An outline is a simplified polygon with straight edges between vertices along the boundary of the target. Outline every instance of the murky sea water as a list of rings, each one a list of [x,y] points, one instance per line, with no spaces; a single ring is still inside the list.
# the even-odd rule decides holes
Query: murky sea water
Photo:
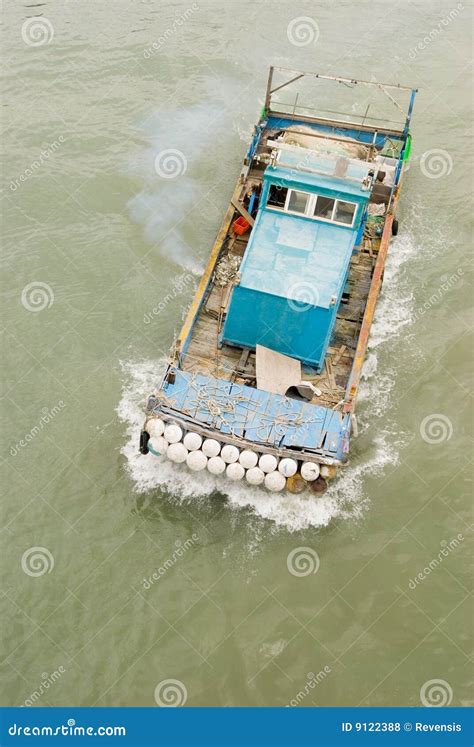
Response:
[[[3,605],[4,610],[3,703],[17,705],[161,705],[165,700],[188,705],[372,705],[467,704],[472,701],[470,562],[472,343],[469,338],[472,315],[469,134],[472,5],[443,2],[199,2],[73,3],[48,0],[5,6],[2,206],[4,253],[3,485]],[[413,152],[399,211],[400,233],[392,245],[369,351],[359,405],[360,436],[353,444],[349,468],[323,497],[310,500],[221,485],[136,455],[144,399],[155,383],[190,300],[232,192],[251,130],[262,105],[268,65],[272,64],[419,86],[413,125]],[[158,179],[154,165],[157,154],[168,147],[186,154],[180,179]]]

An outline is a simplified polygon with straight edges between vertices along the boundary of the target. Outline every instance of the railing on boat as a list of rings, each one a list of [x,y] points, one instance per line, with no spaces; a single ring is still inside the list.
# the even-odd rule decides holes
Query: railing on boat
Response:
[[[326,75],[320,73],[299,71],[288,68],[272,66],[269,71],[264,108],[266,113],[278,116],[296,116],[300,120],[304,120],[304,111],[328,114],[334,114],[352,119],[331,119],[321,116],[311,115],[307,120],[314,121],[319,121],[329,125],[352,126],[358,129],[373,131],[375,125],[368,122],[383,122],[387,125],[398,124],[402,128],[378,127],[379,132],[403,135],[408,134],[417,89],[397,84],[382,83],[375,80],[370,81],[350,78]],[[386,117],[369,116],[370,103],[367,107],[364,114],[357,114],[352,110],[348,112],[329,110],[301,103],[297,91],[294,103],[274,102],[273,98],[276,93],[304,79],[304,78],[338,83],[348,87],[367,86],[379,89],[404,116],[404,120],[392,120]],[[392,94],[392,90],[401,92],[405,95],[409,94],[408,106],[403,107]],[[273,84],[275,73],[288,74],[294,76],[278,85]],[[289,111],[273,108],[273,102],[280,107],[287,107]]]

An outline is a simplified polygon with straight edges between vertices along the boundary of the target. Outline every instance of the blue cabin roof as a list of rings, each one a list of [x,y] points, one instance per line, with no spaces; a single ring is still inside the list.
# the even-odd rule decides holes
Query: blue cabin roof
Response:
[[[296,187],[301,186],[317,192],[319,187],[331,192],[359,197],[365,201],[369,196],[367,189],[364,189],[362,183],[368,172],[374,168],[374,163],[359,160],[320,154],[300,148],[292,151],[281,151],[276,166],[269,166],[263,178],[290,184]],[[347,169],[342,177],[337,177],[334,173],[337,160],[345,160]]]
[[[311,300],[311,305],[327,308],[333,304],[338,297],[357,232],[357,228],[344,228],[328,223],[314,221],[272,210],[262,210],[258,215],[241,269],[240,286],[293,300]],[[306,286],[313,288],[313,293],[304,292]]]

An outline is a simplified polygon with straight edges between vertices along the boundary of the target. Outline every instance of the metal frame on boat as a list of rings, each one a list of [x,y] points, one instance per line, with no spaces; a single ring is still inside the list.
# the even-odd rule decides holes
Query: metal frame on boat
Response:
[[[166,372],[148,401],[139,451],[185,463],[192,470],[208,469],[212,473],[278,490],[322,492],[338,467],[347,462],[350,435],[354,430],[356,397],[391,236],[397,232],[396,212],[404,170],[411,148],[410,124],[416,90],[402,86],[270,67],[264,107],[253,134],[236,187],[197,290],[171,353]],[[383,92],[392,105],[404,113],[404,121],[393,121],[369,115],[369,104],[363,114],[321,111],[314,115],[297,93],[292,105],[276,101],[274,95],[301,81],[328,81],[348,88],[373,87]],[[405,112],[395,97],[394,90],[410,98]],[[277,83],[276,74],[291,77]],[[338,114],[337,119],[320,116],[327,113]],[[287,210],[292,191],[295,205]],[[341,202],[340,220],[333,219]],[[315,206],[331,209],[327,216]]]

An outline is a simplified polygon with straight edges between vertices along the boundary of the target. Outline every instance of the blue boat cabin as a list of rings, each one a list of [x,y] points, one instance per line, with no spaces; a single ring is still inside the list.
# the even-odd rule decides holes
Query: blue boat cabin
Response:
[[[347,282],[353,249],[362,233],[370,192],[373,164],[341,156],[321,155],[311,151],[302,154],[300,149],[280,150],[274,162],[266,168],[257,216],[240,269],[240,279],[234,287],[221,339],[231,345],[253,349],[259,344],[321,370],[336,320],[336,316]]]

